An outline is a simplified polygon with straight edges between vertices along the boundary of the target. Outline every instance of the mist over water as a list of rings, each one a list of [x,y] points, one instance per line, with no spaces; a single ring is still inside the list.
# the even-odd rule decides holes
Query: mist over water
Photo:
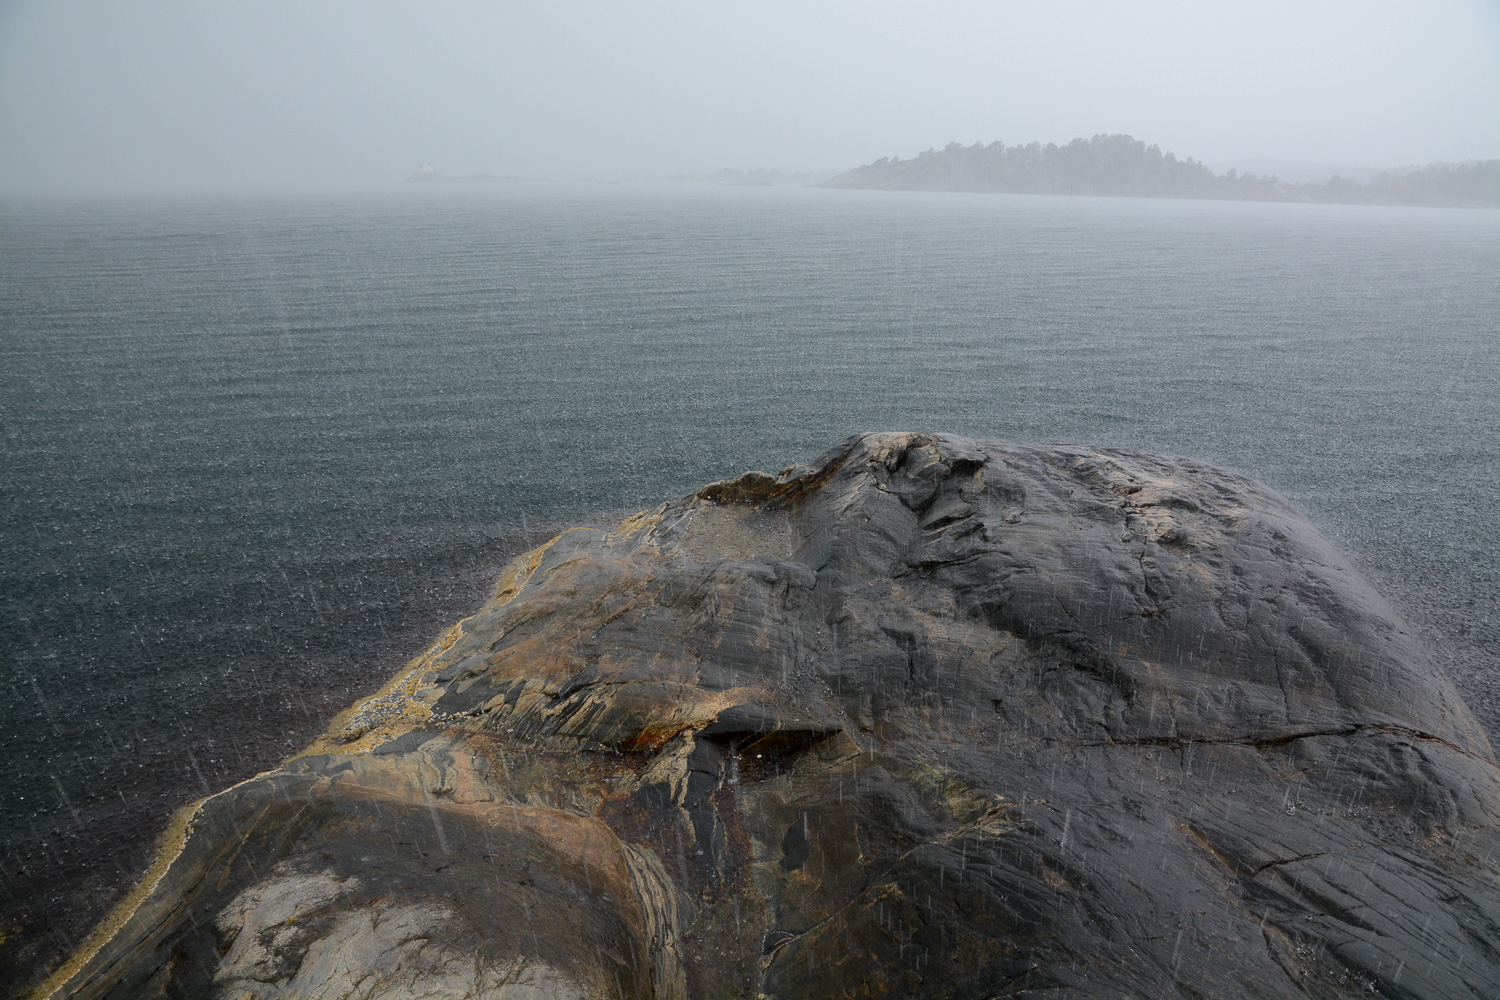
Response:
[[[344,199],[10,202],[0,216],[0,491],[0,836],[4,876],[0,922],[26,929],[9,962],[50,961],[137,870],[172,808],[275,763],[484,596],[502,563],[562,525],[649,506],[750,467],[774,471],[862,430],[937,430],[1030,443],[1074,442],[1186,454],[1259,478],[1294,499],[1410,615],[1493,731],[1500,723],[1500,212],[667,186],[510,186]]]

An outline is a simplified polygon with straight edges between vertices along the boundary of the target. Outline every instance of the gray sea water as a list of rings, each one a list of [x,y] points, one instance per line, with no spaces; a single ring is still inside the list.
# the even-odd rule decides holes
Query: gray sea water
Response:
[[[521,185],[340,199],[11,203],[0,207],[0,867],[0,957],[19,978],[56,959],[135,875],[172,808],[275,763],[482,597],[500,564],[557,525],[651,505],[749,467],[776,470],[864,429],[941,430],[1029,443],[1077,442],[1193,455],[1257,477],[1295,500],[1407,613],[1494,731],[1500,715],[1500,212],[712,187]]]

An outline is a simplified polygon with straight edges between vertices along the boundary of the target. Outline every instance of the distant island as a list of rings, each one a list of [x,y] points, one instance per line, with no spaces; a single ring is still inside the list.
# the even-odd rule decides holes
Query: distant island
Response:
[[[834,172],[786,172],[771,168],[751,169],[722,168],[712,173],[686,174],[675,174],[660,178],[645,178],[678,183],[709,183],[735,187],[766,187],[792,185],[813,186],[828,179]],[[500,175],[481,173],[471,173],[459,176],[446,175],[424,162],[417,170],[405,178],[405,182],[421,184],[438,183],[475,183],[534,182],[543,178],[514,175]],[[619,180],[596,179],[598,184],[621,184]],[[573,177],[573,181],[596,182],[594,177]]]
[[[941,150],[930,149],[910,159],[883,158],[825,181],[822,186],[840,188],[981,192],[1092,196],[1152,197],[1454,207],[1500,207],[1500,159],[1381,173],[1365,183],[1336,175],[1322,183],[1286,183],[1271,175],[1238,174],[1234,169],[1218,175],[1207,165],[1191,158],[1182,159],[1128,135],[1118,134],[1075,139],[1065,145],[1032,143],[1008,146],[1000,142],[964,146],[954,141]]]
[[[722,168],[710,174],[670,174],[665,180],[678,182],[714,183],[725,186],[745,187],[798,186],[813,186],[828,179],[832,172],[790,172],[769,168],[750,169]]]
[[[524,177],[509,175],[495,175],[480,173],[472,173],[461,176],[448,176],[438,172],[431,165],[423,163],[417,171],[405,178],[407,183],[488,183],[525,181]]]

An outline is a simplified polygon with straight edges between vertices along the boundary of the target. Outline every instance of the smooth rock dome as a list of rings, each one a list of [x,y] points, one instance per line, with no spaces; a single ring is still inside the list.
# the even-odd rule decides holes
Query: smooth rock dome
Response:
[[[1248,479],[1191,461],[1085,447],[1026,448],[943,435],[863,434],[776,476],[753,472],[628,519],[614,531],[570,530],[510,565],[486,606],[452,628],[379,693],[352,708],[306,753],[196,805],[137,894],[49,986],[57,997],[621,997],[625,998],[998,997],[1500,997],[1500,773],[1483,730],[1391,609],[1289,503]]]

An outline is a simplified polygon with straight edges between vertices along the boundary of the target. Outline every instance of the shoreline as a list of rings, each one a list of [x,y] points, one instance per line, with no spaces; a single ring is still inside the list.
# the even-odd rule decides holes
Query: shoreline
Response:
[[[28,997],[41,980],[53,974],[59,960],[95,934],[99,924],[137,894],[158,865],[162,841],[210,796],[279,767],[302,753],[325,733],[330,722],[370,695],[348,692],[351,685],[364,686],[347,672],[328,673],[315,662],[287,663],[278,673],[292,672],[297,679],[288,704],[294,707],[259,724],[245,721],[248,705],[258,704],[264,692],[251,691],[241,697],[246,704],[220,700],[214,710],[240,719],[234,734],[236,752],[228,756],[194,746],[174,745],[169,758],[178,764],[154,783],[158,798],[147,800],[136,794],[85,806],[63,831],[66,854],[46,848],[57,839],[37,830],[29,840],[18,836],[5,844],[14,857],[27,859],[30,876],[12,877],[0,928],[0,968],[12,985],[0,991],[0,996]],[[430,568],[450,581],[450,586],[417,609],[408,624],[384,635],[366,632],[355,670],[362,677],[380,671],[377,691],[411,664],[411,648],[426,648],[433,634],[482,603],[493,590],[496,575],[510,560],[556,532],[557,524],[474,538],[466,533],[438,550],[448,552],[447,560]],[[330,631],[344,635],[359,617],[346,615],[342,624],[330,624]],[[609,515],[582,518],[589,525]],[[163,810],[155,805],[163,798],[172,804]],[[400,563],[399,553],[386,557]]]
[[[129,874],[82,891],[95,897],[92,904],[74,902],[68,909],[81,919],[90,912],[98,915],[83,929],[83,949],[109,927],[116,927],[129,912],[160,878],[169,838],[182,835],[188,822],[206,800],[236,785],[270,772],[299,757],[336,748],[328,741],[341,721],[420,672],[420,664],[448,634],[487,602],[503,584],[505,569],[521,556],[538,550],[520,546],[546,537],[561,524],[505,536],[499,552],[517,551],[490,575],[472,569],[469,590],[475,599],[432,638],[431,631],[423,652],[400,663],[372,693],[357,696],[335,711],[296,748],[284,751],[260,769],[173,809],[163,825],[142,829],[145,835],[129,838],[142,845],[131,852],[141,859]],[[1394,607],[1421,643],[1447,672],[1487,732],[1500,733],[1500,652],[1486,645],[1482,636],[1471,639],[1455,636],[1455,622],[1444,615],[1461,596],[1461,581],[1445,579],[1439,591],[1403,582],[1409,577],[1389,563],[1389,553],[1364,552],[1348,547],[1353,563]],[[34,966],[15,970],[29,986],[9,991],[4,996],[32,997],[43,983],[56,977],[64,966]],[[561,531],[601,527],[608,518],[596,515]],[[396,654],[394,642],[384,657]],[[562,535],[554,533],[543,548]]]

